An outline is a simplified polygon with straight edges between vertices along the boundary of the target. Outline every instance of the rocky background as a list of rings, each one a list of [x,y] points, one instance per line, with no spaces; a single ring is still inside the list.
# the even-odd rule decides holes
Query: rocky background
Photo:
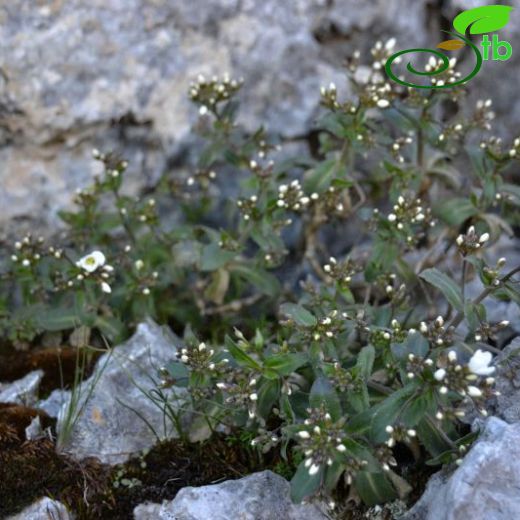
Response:
[[[242,122],[251,129],[265,122],[269,130],[280,134],[284,140],[307,138],[317,111],[320,85],[334,81],[346,95],[347,88],[342,71],[342,61],[357,48],[367,53],[376,40],[396,37],[400,49],[422,44],[430,48],[440,40],[440,28],[449,29],[453,17],[461,10],[487,3],[472,0],[211,0],[13,0],[0,2],[0,225],[5,228],[56,226],[56,211],[69,204],[74,190],[90,183],[96,167],[90,156],[92,148],[121,151],[130,161],[134,188],[155,182],[161,173],[187,164],[191,145],[189,132],[196,115],[186,96],[188,84],[198,73],[213,74],[228,72],[235,77],[244,77]],[[513,44],[513,58],[506,64],[489,62],[469,87],[473,98],[494,97],[499,133],[516,137],[514,121],[520,116],[520,105],[515,90],[520,60],[520,10],[514,11],[508,27],[499,34]]]

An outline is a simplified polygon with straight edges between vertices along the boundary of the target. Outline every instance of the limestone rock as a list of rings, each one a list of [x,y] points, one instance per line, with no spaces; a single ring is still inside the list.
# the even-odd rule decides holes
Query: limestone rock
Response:
[[[328,517],[314,505],[296,505],[292,503],[289,494],[289,484],[284,478],[269,471],[262,471],[237,480],[230,480],[219,484],[195,488],[191,487],[183,488],[172,502],[165,501],[161,504],[142,504],[134,509],[134,520],[227,520],[231,519],[250,520],[324,520]]]
[[[42,370],[38,370],[31,372],[19,380],[9,383],[0,384],[0,403],[13,403],[31,406],[36,402],[39,386],[44,374]]]
[[[171,421],[163,422],[163,407],[153,402],[147,394],[155,388],[154,381],[158,380],[157,369],[174,358],[179,340],[167,329],[149,321],[139,325],[135,334],[124,344],[116,347],[99,359],[91,377],[82,383],[78,391],[80,397],[74,409],[80,412],[72,423],[70,434],[66,435],[67,417],[70,403],[75,401],[74,396],[64,404],[59,414],[58,427],[62,450],[78,458],[93,456],[99,458],[103,462],[113,464],[124,462],[132,455],[155,444],[158,436],[162,438],[176,437],[176,431]],[[185,390],[173,389],[178,395]],[[174,407],[176,403],[173,399],[169,404]]]
[[[492,416],[486,423],[484,432],[463,460],[461,466],[449,477],[442,473],[438,473],[431,479],[423,496],[419,501],[401,520],[509,520],[520,517],[520,469],[518,462],[520,455],[520,423],[510,425]]]
[[[68,512],[64,505],[59,502],[46,497],[44,497],[22,511],[19,514],[8,517],[7,520],[47,520],[51,519],[62,520],[71,520],[74,518],[72,514]]]

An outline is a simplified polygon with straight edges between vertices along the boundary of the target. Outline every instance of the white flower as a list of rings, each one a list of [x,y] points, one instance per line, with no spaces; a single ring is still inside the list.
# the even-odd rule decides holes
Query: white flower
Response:
[[[310,435],[308,431],[303,430],[298,432],[298,436],[303,439],[307,439],[310,438]]]
[[[439,368],[434,374],[434,378],[438,381],[442,381],[446,375],[446,370],[442,368]]]
[[[108,294],[110,294],[112,292],[109,284],[105,282],[103,282],[102,281],[101,286],[102,291]]]
[[[381,99],[377,101],[377,106],[380,108],[387,108],[390,104],[391,103],[387,100],[385,99]]]
[[[88,272],[91,273],[97,270],[97,269],[105,264],[106,258],[102,252],[98,251],[93,251],[93,252],[83,257],[75,263],[77,267],[79,267]]]
[[[477,375],[485,376],[490,375],[495,372],[495,367],[489,366],[492,360],[492,353],[478,349],[471,358],[468,363],[468,367],[471,372]]]

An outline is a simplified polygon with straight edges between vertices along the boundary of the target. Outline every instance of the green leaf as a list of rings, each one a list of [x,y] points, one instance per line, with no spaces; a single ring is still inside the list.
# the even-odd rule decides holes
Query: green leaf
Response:
[[[279,375],[284,376],[291,374],[303,365],[308,362],[308,356],[303,353],[290,353],[286,354],[280,354],[272,356],[265,361],[264,366],[268,368],[276,371]]]
[[[422,271],[419,276],[441,291],[452,307],[459,311],[462,311],[464,306],[460,289],[453,280],[443,273],[434,268],[433,268]]]
[[[453,23],[454,28],[461,34],[465,34],[468,29],[470,34],[481,34],[494,32],[499,30],[507,25],[509,21],[510,12],[513,8],[509,6],[495,5],[483,6],[461,12],[454,20]]]
[[[175,382],[175,386],[182,387],[188,386],[189,378],[189,372],[187,367],[184,363],[178,362],[171,362],[166,365],[166,369],[169,375]]]
[[[417,332],[409,334],[403,343],[397,344],[392,344],[391,347],[392,352],[396,359],[403,360],[407,359],[409,354],[411,353],[419,357],[425,357],[429,350],[429,343],[423,335]]]
[[[368,345],[363,347],[359,353],[356,365],[360,369],[360,373],[366,381],[369,379],[372,373],[372,370],[375,358],[375,349],[373,345]]]
[[[281,313],[287,316],[293,320],[296,324],[305,327],[314,327],[317,323],[317,318],[308,311],[303,307],[299,305],[290,303],[286,303],[281,305],[280,309]]]
[[[310,406],[313,408],[319,408],[323,403],[326,409],[330,414],[333,420],[339,420],[342,414],[341,405],[337,393],[328,379],[320,375],[314,382],[311,388],[309,400]]]
[[[393,425],[396,419],[399,415],[404,406],[412,395],[416,390],[416,385],[410,384],[405,387],[395,392],[369,411],[373,413],[370,423],[370,437],[374,442],[379,443],[385,442],[388,438],[388,434],[384,429],[389,425]]]
[[[234,252],[227,251],[219,247],[218,243],[211,243],[203,247],[200,262],[200,269],[203,271],[213,271],[222,267],[235,258],[236,253]]]
[[[370,506],[386,502],[393,500],[397,497],[397,493],[389,481],[383,473],[359,472],[354,481],[355,488],[365,504]]]
[[[278,401],[281,387],[281,383],[279,379],[275,380],[265,380],[258,392],[257,410],[261,417],[267,420],[274,404]]]
[[[418,437],[429,453],[434,457],[436,457],[451,449],[450,445],[439,431],[438,428],[430,417],[424,417],[415,427]]]
[[[280,292],[280,285],[278,279],[272,274],[260,268],[254,268],[244,265],[232,265],[232,271],[245,279],[259,290],[259,291],[268,296],[274,297]]]
[[[74,308],[54,308],[52,309],[47,309],[42,311],[37,314],[36,319],[37,326],[48,331],[57,331],[71,329],[80,325],[81,325],[81,320]]]
[[[226,346],[228,350],[232,356],[239,365],[248,367],[261,372],[261,367],[257,361],[252,358],[245,352],[228,336],[226,336],[225,341]]]
[[[448,224],[454,226],[459,226],[468,219],[478,214],[478,210],[468,198],[450,198],[448,201],[441,203],[434,208],[434,214]]]
[[[306,173],[303,185],[305,192],[310,194],[316,192],[321,193],[329,187],[333,178],[340,172],[344,175],[345,169],[340,165],[336,159],[330,159],[322,162],[315,168]]]
[[[321,466],[319,471],[314,475],[309,475],[309,470],[304,465],[303,461],[298,467],[296,472],[291,481],[291,498],[294,503],[299,503],[306,497],[313,494],[320,486],[323,473],[323,466]]]

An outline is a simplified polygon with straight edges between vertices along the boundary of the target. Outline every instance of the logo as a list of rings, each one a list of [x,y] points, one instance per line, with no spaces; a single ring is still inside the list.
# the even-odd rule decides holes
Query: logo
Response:
[[[443,31],[455,38],[438,43],[437,48],[447,51],[455,51],[467,46],[472,50],[476,60],[473,70],[463,78],[443,84],[427,85],[418,84],[407,81],[396,75],[392,69],[393,65],[400,62],[402,56],[412,53],[427,53],[434,56],[440,60],[441,64],[435,68],[429,67],[424,71],[418,71],[409,61],[406,67],[407,71],[414,75],[422,77],[430,77],[441,74],[450,68],[450,60],[447,55],[438,50],[419,48],[400,51],[389,57],[385,65],[386,74],[394,81],[402,85],[415,88],[432,89],[450,88],[464,84],[477,75],[482,66],[483,62],[491,59],[495,61],[506,61],[512,57],[512,47],[509,42],[500,40],[498,34],[493,34],[491,40],[488,34],[496,32],[507,25],[512,7],[500,5],[490,5],[463,11],[452,21],[456,32]],[[470,39],[470,35],[483,35],[481,44],[482,52]]]

